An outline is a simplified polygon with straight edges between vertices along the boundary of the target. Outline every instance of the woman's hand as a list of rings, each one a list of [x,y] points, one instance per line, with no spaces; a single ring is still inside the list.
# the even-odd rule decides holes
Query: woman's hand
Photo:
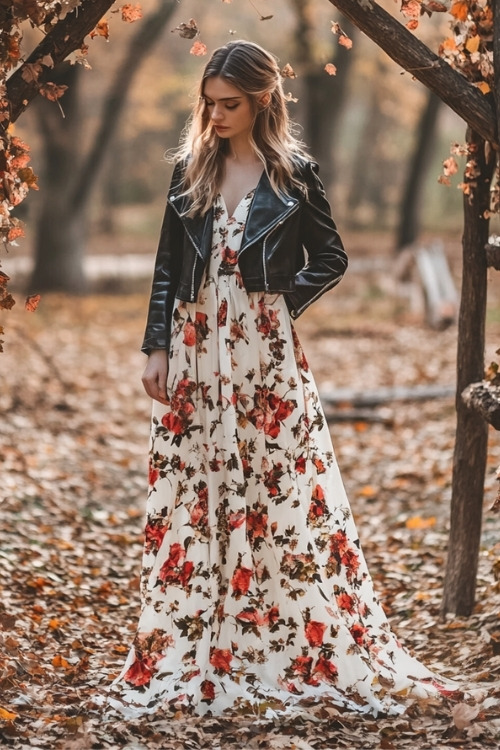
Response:
[[[167,351],[158,349],[150,352],[147,364],[142,377],[142,382],[147,394],[153,399],[158,401],[163,404],[167,404],[166,391],[166,385],[168,370],[168,364]]]

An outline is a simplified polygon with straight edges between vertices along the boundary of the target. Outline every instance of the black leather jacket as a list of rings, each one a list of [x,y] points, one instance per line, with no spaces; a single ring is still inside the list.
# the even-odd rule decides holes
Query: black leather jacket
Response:
[[[238,266],[247,292],[266,292],[283,294],[292,318],[298,317],[311,303],[341,280],[347,266],[347,257],[330,211],[316,163],[300,159],[297,163],[297,174],[306,187],[305,193],[296,187],[279,196],[274,192],[265,171],[258,184],[249,211],[238,255]],[[175,167],[162,226],[155,266],[148,318],[142,350],[148,354],[154,349],[169,348],[171,320],[175,299],[195,302],[211,251],[213,211],[202,216],[188,217],[184,216],[189,206],[188,199],[182,195],[183,166],[181,162]]]

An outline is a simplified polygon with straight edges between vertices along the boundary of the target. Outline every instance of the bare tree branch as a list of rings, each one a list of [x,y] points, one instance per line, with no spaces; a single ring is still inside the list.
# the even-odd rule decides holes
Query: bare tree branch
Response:
[[[115,0],[82,0],[84,1],[63,19],[57,22],[53,29],[48,33],[27,59],[24,64],[19,67],[7,81],[7,96],[10,106],[10,122],[15,122],[32,100],[37,96],[41,84],[47,81],[50,77],[52,68],[42,64],[42,72],[37,80],[25,80],[23,74],[27,69],[27,65],[35,63],[41,60],[47,55],[51,56],[55,66],[63,61],[72,52],[80,48],[84,39],[93,29],[106,12],[113,4]]]
[[[452,109],[467,122],[469,126],[483,138],[498,147],[498,134],[496,118],[489,96],[483,94],[463,76],[440,58],[392,16],[384,10],[373,0],[328,0],[337,8],[396,62],[418,80],[435,93]]]

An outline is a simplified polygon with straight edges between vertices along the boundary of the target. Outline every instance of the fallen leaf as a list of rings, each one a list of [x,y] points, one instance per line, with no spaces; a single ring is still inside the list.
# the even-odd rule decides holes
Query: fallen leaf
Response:
[[[464,703],[459,703],[453,706],[452,713],[453,721],[456,727],[461,731],[470,725],[473,720],[479,715],[479,706],[475,705],[471,705]]]
[[[108,40],[109,40],[109,22],[105,19],[101,19],[95,27],[89,34],[92,39],[97,36],[101,36]]]
[[[195,41],[190,50],[190,54],[197,56],[203,56],[207,54],[207,48],[205,44],[199,41]]]
[[[196,22],[192,17],[187,23],[181,22],[178,26],[171,30],[172,33],[177,32],[179,36],[183,38],[192,39],[199,34],[199,30]]]
[[[34,294],[26,297],[25,303],[25,307],[26,311],[33,312],[37,309],[41,298],[41,294]]]
[[[436,517],[423,518],[419,516],[415,516],[406,520],[405,524],[406,528],[415,530],[419,529],[423,529],[432,528],[436,523]]]
[[[143,16],[143,12],[140,4],[133,5],[129,3],[124,5],[120,8],[121,12],[122,20],[128,23],[132,23],[142,18]]]

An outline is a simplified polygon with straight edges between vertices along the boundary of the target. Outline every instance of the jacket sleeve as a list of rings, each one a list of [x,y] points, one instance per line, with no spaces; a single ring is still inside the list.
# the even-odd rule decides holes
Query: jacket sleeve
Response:
[[[181,271],[181,255],[183,240],[183,227],[181,221],[171,205],[167,202],[161,230],[155,265],[145,334],[141,350],[148,355],[153,349],[169,349],[172,313]]]
[[[299,270],[295,277],[295,288],[293,292],[286,293],[285,298],[292,318],[296,318],[312,303],[341,280],[348,265],[347,255],[331,214],[331,210],[321,181],[318,176],[318,164],[309,161],[305,169],[305,181],[307,189],[307,196],[302,211],[300,229],[301,241],[307,253],[307,259],[303,268]]]

